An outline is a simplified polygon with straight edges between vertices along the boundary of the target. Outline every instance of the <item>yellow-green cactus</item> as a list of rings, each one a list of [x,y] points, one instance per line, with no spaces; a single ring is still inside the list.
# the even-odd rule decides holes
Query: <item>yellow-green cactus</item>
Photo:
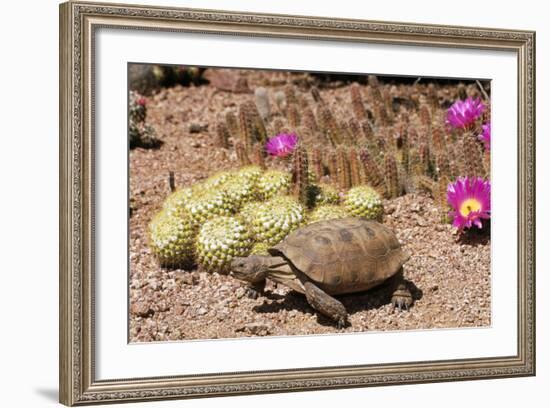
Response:
[[[238,211],[243,205],[258,198],[258,181],[262,173],[260,166],[249,165],[242,168],[234,174],[234,176],[222,184],[221,184],[219,188],[225,191],[228,195],[233,203],[234,211]]]
[[[369,219],[381,220],[383,213],[383,206],[381,197],[372,187],[364,185],[351,188],[346,194],[344,200],[344,206],[351,216],[362,217]]]
[[[198,185],[199,186],[204,189],[214,189],[221,186],[225,183],[234,178],[236,174],[234,171],[228,170],[230,171],[220,171],[215,173]]]
[[[149,225],[149,246],[161,265],[167,267],[174,267],[185,266],[193,261],[194,253],[194,241],[196,233],[196,229],[189,214],[185,212],[178,213],[177,215],[167,210],[161,210],[151,221]]]
[[[236,172],[236,176],[239,177],[243,177],[246,179],[250,179],[254,182],[256,183],[259,179],[263,173],[262,168],[256,165],[249,165],[241,168]]]
[[[321,183],[319,184],[310,186],[309,194],[310,196],[308,200],[310,203],[310,207],[314,207],[327,204],[338,204],[339,200],[339,194],[337,190],[332,186],[328,184]]]
[[[212,189],[197,189],[184,205],[185,210],[188,211],[193,220],[197,225],[201,225],[210,218],[221,215],[230,215],[234,210],[234,204],[226,192],[222,190]]]
[[[193,193],[193,189],[189,187],[184,187],[173,192],[167,197],[163,204],[163,209],[170,213],[177,213],[184,210],[185,205],[191,197]]]
[[[197,255],[199,264],[207,270],[214,272],[224,273],[228,272],[231,261],[234,257],[247,256],[250,252],[253,242],[250,234],[247,228],[243,222],[236,217],[220,216],[212,219],[204,223],[200,229],[197,238]]]
[[[297,228],[303,223],[305,216],[305,209],[297,200],[292,197],[286,196],[278,196],[267,201],[255,211],[251,220],[252,228],[257,242],[261,242],[271,246],[276,244],[284,238],[292,231]]]
[[[327,220],[343,218],[349,217],[350,215],[344,207],[332,204],[326,204],[318,207],[311,211],[307,218],[307,223],[309,224],[320,221]]]
[[[269,255],[268,250],[270,246],[263,242],[258,242],[253,245],[251,250],[250,253],[252,255]]]
[[[245,223],[250,224],[251,222],[254,218],[257,211],[264,206],[265,206],[265,202],[255,201],[250,201],[252,202],[245,203],[240,210],[238,214],[238,215]]]
[[[264,199],[269,199],[275,196],[280,196],[288,194],[290,190],[291,182],[291,177],[289,173],[278,170],[268,170],[259,178],[258,183],[258,189],[260,197]]]

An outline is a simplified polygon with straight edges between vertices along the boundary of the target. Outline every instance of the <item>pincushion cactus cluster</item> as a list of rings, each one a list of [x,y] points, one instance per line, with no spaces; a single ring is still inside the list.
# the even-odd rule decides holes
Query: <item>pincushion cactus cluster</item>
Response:
[[[176,214],[184,210],[186,204],[191,197],[193,193],[193,189],[189,187],[178,189],[171,193],[165,200],[163,204],[163,209],[168,213],[172,214]]]
[[[203,189],[196,189],[184,205],[186,212],[188,212],[194,223],[201,225],[206,221],[216,216],[231,215],[235,209],[235,204],[231,201],[231,197],[223,190],[201,188]]]
[[[329,184],[323,183],[317,184],[310,184],[308,193],[310,196],[309,200],[312,202],[312,207],[315,207],[327,204],[336,204],[339,202],[340,198],[338,191],[336,188]]]
[[[161,265],[167,267],[176,267],[188,264],[193,261],[195,242],[196,227],[191,218],[187,213],[183,212],[176,214],[166,210],[161,210],[152,220],[149,225],[149,245]]]
[[[142,95],[135,91],[129,91],[129,116],[128,131],[130,148],[139,147],[152,147],[158,144],[158,142],[154,128],[146,121],[147,113],[147,99]]]
[[[381,220],[383,213],[383,205],[381,197],[374,189],[368,186],[359,186],[352,188],[346,193],[343,204],[349,214],[353,216],[366,218],[368,219]]]
[[[345,218],[351,216],[347,209],[342,206],[333,204],[326,204],[324,205],[320,205],[310,212],[307,218],[307,224],[309,224],[320,221],[335,219]]]
[[[268,170],[259,178],[258,183],[258,191],[260,196],[264,199],[269,199],[277,195],[284,195],[289,193],[291,185],[291,175],[287,172],[279,170],[273,169],[272,170]]]
[[[257,241],[273,246],[302,224],[305,218],[305,208],[295,198],[288,196],[277,196],[265,202],[254,212],[249,224]]]
[[[163,266],[175,267],[195,261],[206,270],[225,273],[232,257],[253,254],[267,254],[267,249],[278,243],[294,230],[302,225],[322,220],[347,217],[363,205],[363,211],[358,215],[373,218],[380,216],[381,203],[372,198],[378,193],[366,186],[356,187],[357,191],[368,191],[369,195],[356,193],[355,206],[340,202],[340,195],[334,187],[323,183],[307,185],[312,204],[309,208],[296,197],[289,195],[292,175],[282,170],[268,170],[263,172],[258,166],[249,165],[233,171],[221,171],[192,186],[177,189],[167,197],[159,214],[154,217],[150,224],[150,248]]]
[[[238,218],[226,216],[221,216],[212,219],[204,223],[200,229],[197,238],[197,258],[199,263],[208,271],[227,272],[231,261],[235,257],[245,256],[249,254],[253,244],[253,241],[246,225]]]

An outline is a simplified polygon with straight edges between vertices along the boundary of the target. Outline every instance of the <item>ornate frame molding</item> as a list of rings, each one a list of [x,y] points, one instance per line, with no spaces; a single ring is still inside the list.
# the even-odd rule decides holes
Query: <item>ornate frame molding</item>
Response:
[[[142,6],[69,2],[60,5],[60,379],[60,402],[67,405],[244,394],[354,387],[379,385],[527,376],[535,374],[535,32],[525,31],[320,18]],[[506,50],[518,53],[519,124],[518,129],[519,190],[518,269],[518,349],[516,355],[481,359],[453,360],[367,366],[323,367],[312,369],[283,370],[248,373],[200,375],[163,378],[145,378],[96,381],[94,375],[93,267],[94,257],[92,241],[94,184],[93,179],[93,63],[94,29],[107,26],[123,29],[181,31],[237,35],[376,42],[381,43]]]

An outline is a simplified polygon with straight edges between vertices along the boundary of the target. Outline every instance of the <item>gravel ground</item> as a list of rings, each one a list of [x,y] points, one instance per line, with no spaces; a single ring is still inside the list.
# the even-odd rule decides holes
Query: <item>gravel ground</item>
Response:
[[[196,270],[169,270],[160,268],[147,246],[147,225],[168,194],[168,171],[175,171],[177,186],[189,185],[208,176],[215,170],[234,167],[238,164],[233,152],[214,147],[214,117],[224,109],[250,99],[252,95],[245,93],[229,93],[209,86],[187,88],[179,87],[164,90],[149,99],[148,118],[155,127],[163,143],[159,149],[135,149],[130,152],[130,203],[132,210],[130,221],[130,342],[139,342],[196,339],[207,339],[272,335],[299,335],[356,331],[472,327],[491,325],[490,242],[487,236],[475,235],[467,239],[458,237],[452,226],[439,223],[440,213],[430,197],[418,194],[410,194],[385,202],[384,223],[392,227],[405,248],[412,256],[404,267],[405,277],[410,281],[416,301],[409,311],[395,311],[389,304],[390,292],[384,286],[362,293],[339,297],[350,314],[350,327],[339,330],[327,319],[314,312],[304,297],[280,285],[268,284],[266,294],[254,300],[244,295],[244,285],[228,276]],[[322,91],[323,96],[338,98],[350,91],[346,87]],[[252,87],[264,78],[254,71],[248,78]]]

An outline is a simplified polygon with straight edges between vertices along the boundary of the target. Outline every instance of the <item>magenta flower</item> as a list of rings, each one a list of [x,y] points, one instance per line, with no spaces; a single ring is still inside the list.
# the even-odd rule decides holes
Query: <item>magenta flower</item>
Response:
[[[473,225],[482,228],[481,219],[489,219],[491,210],[490,197],[490,191],[491,189],[490,182],[479,177],[459,177],[456,182],[449,184],[447,190],[447,200],[452,209],[448,215],[453,218],[453,226],[461,230],[465,228],[469,228]]]
[[[283,133],[269,139],[265,146],[266,151],[272,156],[285,157],[292,153],[298,141],[298,137],[294,134],[285,134]]]
[[[490,122],[482,125],[482,133],[478,136],[479,140],[483,142],[486,150],[489,151],[490,149],[491,130],[491,126]]]
[[[136,102],[138,105],[145,106],[147,102],[146,98],[142,96],[138,98]]]
[[[480,117],[485,110],[485,106],[479,97],[475,99],[468,97],[465,101],[458,100],[448,109],[446,123],[455,128],[460,128],[462,129],[467,128],[474,124],[476,120]]]

